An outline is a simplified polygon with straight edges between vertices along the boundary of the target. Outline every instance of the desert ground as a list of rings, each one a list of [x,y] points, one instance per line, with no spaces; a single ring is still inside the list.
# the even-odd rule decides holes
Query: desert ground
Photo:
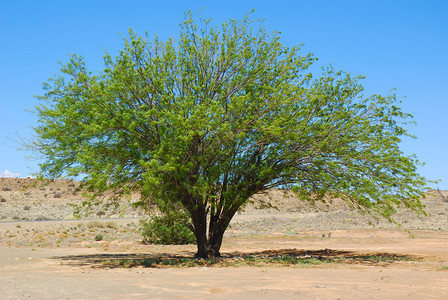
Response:
[[[190,260],[195,252],[195,245],[145,245],[139,232],[139,219],[145,216],[142,212],[130,206],[125,198],[118,210],[96,208],[91,216],[74,219],[74,204],[80,204],[84,199],[78,183],[69,181],[37,182],[33,179],[0,178],[0,299],[448,299],[448,191],[430,191],[422,201],[426,206],[427,216],[418,216],[406,210],[400,210],[395,217],[401,227],[383,220],[377,221],[350,209],[341,202],[310,204],[299,200],[292,194],[277,190],[257,196],[235,217],[226,233],[222,249],[223,258],[212,262]]]

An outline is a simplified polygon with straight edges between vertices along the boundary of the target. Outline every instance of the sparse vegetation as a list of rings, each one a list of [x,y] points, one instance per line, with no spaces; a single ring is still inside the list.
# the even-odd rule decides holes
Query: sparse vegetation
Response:
[[[314,256],[312,251],[308,251],[312,255],[306,254],[300,256],[279,254],[282,252],[291,250],[280,250],[267,255],[262,253],[258,254],[254,254],[207,259],[199,259],[183,257],[178,258],[174,257],[127,259],[104,260],[100,262],[106,267],[120,267],[124,268],[143,267],[153,268],[168,267],[226,267],[243,267],[247,266],[254,267],[279,266],[288,267],[294,266],[299,267],[319,266],[325,264],[357,264],[366,265],[391,264],[404,261],[410,261],[415,262],[420,260],[412,257],[392,255],[386,253],[374,255],[358,255],[350,253],[347,255],[327,255],[320,253]]]
[[[105,223],[101,221],[91,220],[93,221],[89,221],[87,225],[89,229],[90,228],[103,228],[105,227]]]
[[[31,188],[30,197],[24,197],[23,180],[14,185],[7,181],[12,191],[0,191],[2,197],[12,200],[2,203],[2,220],[12,221],[12,217],[21,223],[12,225],[9,232],[0,228],[0,243],[14,247],[92,247],[111,248],[127,250],[138,249],[138,253],[148,247],[161,247],[155,245],[149,246],[141,243],[141,231],[138,221],[125,222],[113,220],[78,221],[74,224],[47,222],[30,227],[29,222],[20,222],[25,219],[47,221],[46,213],[59,212],[50,219],[59,219],[70,214],[70,208],[62,204],[73,198],[71,194],[63,194],[62,198],[42,200],[45,192],[37,185]],[[245,240],[258,241],[273,241],[272,245],[293,239],[298,241],[328,243],[340,240],[340,230],[365,229],[370,227],[356,211],[351,211],[341,202],[334,201],[333,206],[315,205],[297,202],[292,195],[279,190],[273,190],[264,195],[258,195],[245,208],[245,212],[238,216],[227,236],[241,243]],[[121,267],[144,266],[154,267],[223,266],[261,266],[321,267],[328,264],[346,265],[355,264],[378,266],[387,266],[396,263],[406,266],[416,266],[423,262],[414,257],[372,253],[354,254],[350,256],[331,256],[327,254],[293,253],[261,254],[247,253],[224,257],[226,260],[217,260],[199,261],[191,259],[179,260],[179,257],[147,257],[145,261],[131,259],[126,261],[113,260],[113,263]],[[408,228],[430,230],[445,234],[448,230],[446,215],[448,211],[448,205],[440,195],[448,196],[448,192],[440,190],[440,193],[428,194],[424,202],[429,213],[428,218],[418,218],[405,211],[399,212],[398,216]],[[447,271],[446,262],[432,265],[434,270]],[[55,181],[51,184],[58,184],[61,192],[67,191],[67,182]],[[376,223],[376,228],[393,228],[393,225],[386,222]],[[427,240],[430,235],[426,232],[420,232],[415,238]],[[377,241],[377,237],[373,232],[369,239]],[[24,206],[29,206],[31,210],[24,210]],[[181,246],[190,250],[192,246]],[[265,204],[261,210],[259,206]],[[101,234],[102,239],[98,240]]]
[[[117,223],[112,221],[109,221],[105,222],[105,227],[113,229],[118,229],[119,227]]]

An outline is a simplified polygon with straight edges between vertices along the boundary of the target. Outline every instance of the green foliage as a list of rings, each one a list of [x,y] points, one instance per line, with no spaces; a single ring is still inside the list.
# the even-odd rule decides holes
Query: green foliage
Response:
[[[189,217],[185,211],[179,210],[172,210],[160,216],[155,216],[150,219],[140,221],[140,229],[145,243],[162,244],[191,244],[195,242],[195,237],[190,228],[187,226]]]
[[[287,47],[281,44],[278,33],[268,34],[260,22],[251,20],[249,16],[241,20],[232,20],[217,28],[205,19],[196,24],[188,12],[178,38],[163,42],[130,31],[129,38],[124,40],[124,48],[116,58],[106,54],[104,70],[95,75],[88,71],[83,58],[74,54],[61,70],[62,74],[44,85],[45,92],[37,109],[39,123],[35,130],[38,137],[35,146],[46,160],[40,165],[43,175],[52,177],[84,175],[84,186],[98,194],[110,189],[120,195],[140,190],[143,200],[180,205],[190,214],[192,227],[197,239],[199,256],[207,256],[206,252],[218,254],[224,232],[235,213],[254,194],[273,187],[293,188],[305,199],[320,199],[325,195],[343,197],[350,206],[388,217],[401,205],[421,212],[423,208],[419,198],[428,182],[416,172],[417,159],[403,155],[399,148],[401,137],[409,135],[403,126],[411,116],[400,110],[395,94],[363,96],[362,78],[328,68],[321,75],[313,77],[307,69],[315,59],[311,54],[300,55],[300,47]]]

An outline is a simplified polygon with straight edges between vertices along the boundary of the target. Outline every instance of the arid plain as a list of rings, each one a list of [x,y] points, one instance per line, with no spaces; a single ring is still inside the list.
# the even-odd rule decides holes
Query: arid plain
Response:
[[[341,202],[311,205],[298,200],[294,195],[276,189],[256,197],[234,219],[226,234],[222,250],[223,258],[212,262],[190,260],[195,251],[195,245],[144,245],[138,229],[139,219],[143,216],[142,212],[129,206],[125,199],[118,210],[96,209],[93,215],[81,220],[73,219],[74,204],[81,204],[83,198],[77,182],[57,181],[48,183],[36,182],[32,179],[0,178],[0,299],[242,299],[448,299],[448,191],[432,191],[422,200],[426,206],[427,216],[419,216],[404,210],[398,212],[396,219],[401,226],[382,221],[377,222],[350,209]]]

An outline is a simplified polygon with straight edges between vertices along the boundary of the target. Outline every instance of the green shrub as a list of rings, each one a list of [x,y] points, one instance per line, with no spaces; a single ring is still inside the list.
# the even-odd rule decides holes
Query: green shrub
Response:
[[[146,243],[161,244],[188,244],[195,243],[195,237],[194,235],[188,226],[189,220],[188,214],[182,210],[176,210],[167,212],[161,216],[155,216],[150,219],[140,221],[140,230],[143,237],[143,241]]]
[[[99,241],[103,240],[104,236],[101,234],[97,234],[95,237],[95,241]]]

